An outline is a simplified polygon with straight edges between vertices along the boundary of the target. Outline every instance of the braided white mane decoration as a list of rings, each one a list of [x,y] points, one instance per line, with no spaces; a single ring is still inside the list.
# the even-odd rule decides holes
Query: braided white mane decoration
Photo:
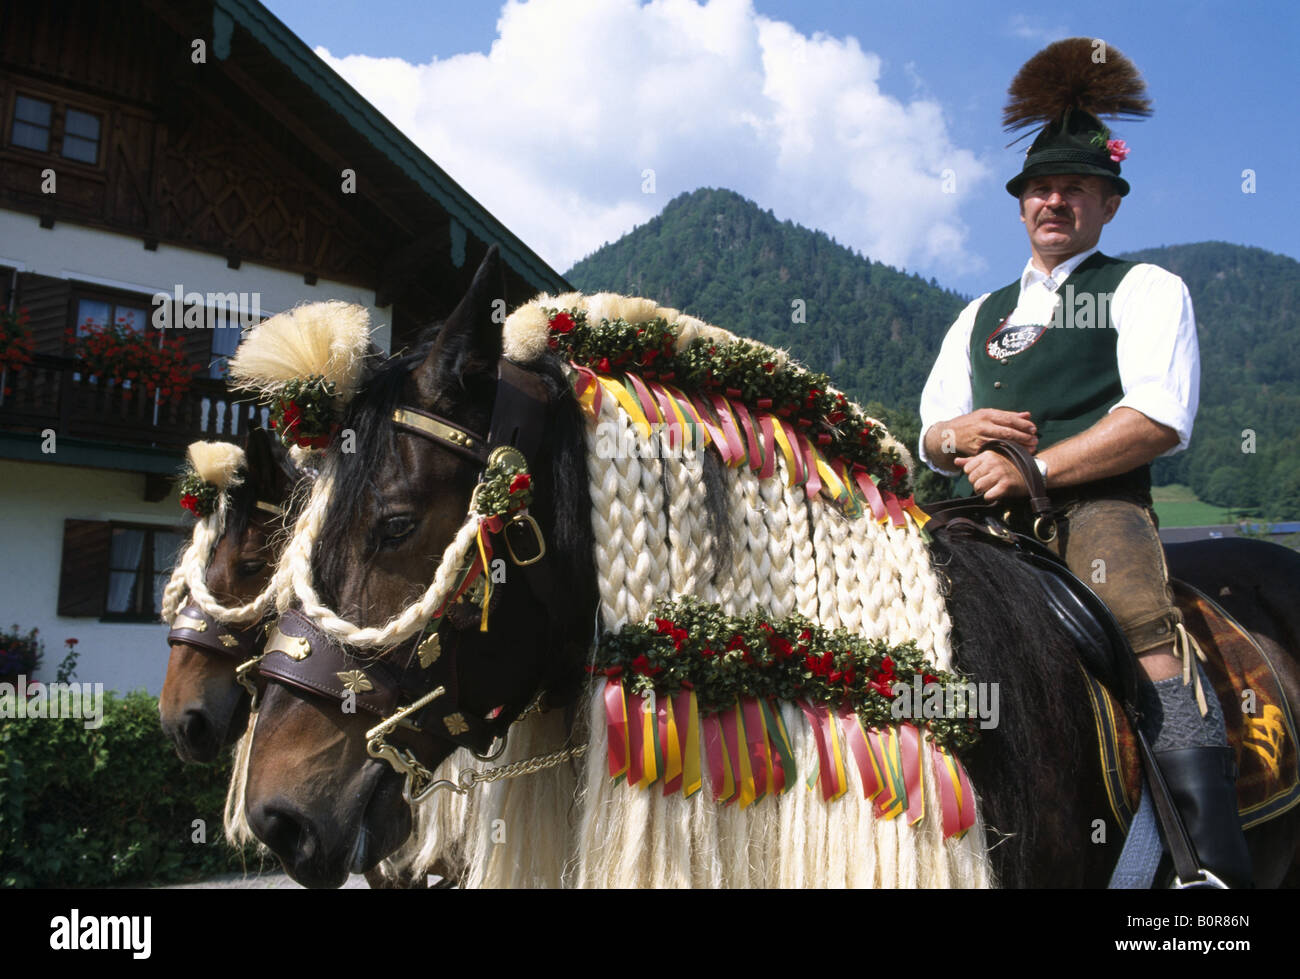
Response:
[[[993,884],[980,818],[965,837],[944,839],[937,805],[931,804],[918,824],[876,818],[853,770],[847,795],[829,804],[800,785],[745,808],[717,803],[707,788],[689,797],[615,783],[606,769],[607,740],[601,682],[591,684],[584,721],[571,742],[590,741],[579,770],[563,768],[487,788],[471,825],[467,886],[738,887],[985,887]],[[826,628],[841,627],[895,644],[913,640],[939,670],[952,668],[951,626],[935,572],[917,526],[877,522],[870,514],[851,520],[826,499],[808,500],[802,487],[788,485],[786,461],[778,455],[776,475],[764,480],[746,466],[723,469],[731,505],[731,557],[725,565],[705,515],[702,481],[675,457],[665,430],[637,431],[637,450],[631,454],[601,452],[601,426],[627,426],[630,419],[616,398],[604,397],[587,430],[589,485],[602,625],[606,631],[646,619],[655,600],[693,594],[733,615],[763,606],[776,618],[798,611]],[[547,350],[549,310],[586,310],[588,324],[621,317],[632,325],[662,316],[676,330],[679,351],[698,335],[726,341],[733,335],[647,300],[573,295],[540,297],[515,312],[505,323],[505,354],[526,363]],[[818,753],[812,733],[794,704],[780,705],[800,772],[816,770]],[[492,826],[529,826],[514,846],[495,844]],[[564,862],[539,858],[539,837],[568,850]],[[929,766],[922,766],[927,799],[937,799],[937,786]],[[786,355],[772,350],[771,359],[784,367]],[[536,748],[552,751],[560,742],[554,739]]]

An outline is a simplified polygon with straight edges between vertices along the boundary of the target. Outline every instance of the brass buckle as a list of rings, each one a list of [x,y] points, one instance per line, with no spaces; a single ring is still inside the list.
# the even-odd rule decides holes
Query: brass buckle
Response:
[[[1041,542],[1046,544],[1051,542],[1056,538],[1058,530],[1056,520],[1052,517],[1039,516],[1034,519],[1033,531],[1036,538]],[[1042,530],[1044,524],[1048,528],[1046,533]]]
[[[251,674],[267,653],[264,652],[238,665],[236,669],[236,680],[250,695],[254,708],[259,700],[257,685]]]
[[[546,550],[543,536],[539,526],[531,514],[521,512],[515,515],[503,528],[503,532],[508,552],[512,561],[516,566],[523,567],[537,563],[545,556]],[[532,557],[520,558],[515,549],[511,532],[512,528],[521,525],[531,529],[533,538],[532,544],[536,552]],[[528,540],[524,538],[521,544]]]

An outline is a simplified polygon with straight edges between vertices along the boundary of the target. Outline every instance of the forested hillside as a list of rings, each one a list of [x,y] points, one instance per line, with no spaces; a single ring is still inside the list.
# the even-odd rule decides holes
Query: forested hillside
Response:
[[[866,259],[822,233],[780,220],[734,192],[705,188],[672,200],[660,215],[575,265],[566,275],[582,291],[608,290],[647,296],[752,338],[789,349],[809,367],[829,373],[838,385],[857,399],[915,408],[937,344],[965,301],[933,283]]]
[[[914,448],[919,433],[918,400],[943,334],[967,300],[933,282],[873,262],[818,231],[780,220],[731,190],[703,189],[673,199],[660,215],[576,264],[566,275],[581,291],[612,291],[647,296],[747,336],[786,348],[811,368],[827,372],[840,387],[888,422]],[[1156,483],[1186,482],[1203,500],[1276,518],[1300,519],[1300,262],[1258,249],[1213,242],[1146,250],[1123,257],[1156,263],[1185,278],[1196,308],[1203,366],[1200,411],[1190,450],[1156,464]],[[921,496],[945,495],[946,480],[924,479]]]
[[[1259,249],[1218,242],[1208,242],[1144,250],[1123,257],[1155,263],[1181,276],[1189,288],[1196,314],[1202,364],[1200,405],[1190,450],[1157,462],[1155,476],[1158,483],[1188,483],[1202,500],[1222,506],[1252,509],[1271,519],[1300,519],[1300,262]]]

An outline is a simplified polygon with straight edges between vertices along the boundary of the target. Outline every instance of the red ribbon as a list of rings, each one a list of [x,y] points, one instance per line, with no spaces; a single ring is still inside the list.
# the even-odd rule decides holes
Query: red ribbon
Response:
[[[806,465],[807,479],[805,486],[807,497],[814,500],[819,494],[822,486],[812,446],[804,435],[800,434],[797,446],[802,449]]]
[[[850,708],[845,707],[838,709],[837,714],[843,735],[851,751],[859,772],[865,799],[871,800],[881,789],[871,762],[871,755],[864,732],[860,724],[855,711]]]
[[[629,764],[627,779],[630,786],[638,786],[644,775],[644,735],[643,731],[645,704],[642,694],[627,691],[627,706],[629,745]]]
[[[687,751],[691,719],[690,702],[690,691],[684,689],[672,696],[674,719],[679,749],[678,753],[682,761],[682,773],[665,783],[664,796],[670,795],[682,789],[684,776],[688,769],[687,760]]]
[[[728,409],[728,402],[721,395],[711,394],[709,397],[714,407],[731,453],[731,459],[727,460],[729,464],[742,462],[745,458],[745,449],[734,421]]]
[[[765,729],[761,714],[761,709],[756,699],[752,697],[743,697],[741,703],[745,725],[745,738],[755,785],[755,801],[761,800],[767,791],[767,777],[768,759]]]
[[[855,470],[854,476],[856,481],[866,498],[874,516],[878,521],[884,519],[887,515],[880,492],[868,473],[864,470]]]
[[[731,447],[726,435],[710,409],[698,395],[692,395],[690,399],[719,453],[724,463],[731,464]]]
[[[648,421],[654,423],[662,420],[659,416],[657,407],[654,400],[647,389],[644,381],[637,374],[628,374],[627,377],[636,392],[639,401]]]
[[[905,526],[904,516],[898,500],[896,496],[888,491],[883,491],[884,503],[892,522],[895,527],[901,527]]]
[[[898,730],[902,759],[903,773],[908,803],[906,811],[909,823],[915,823],[922,818],[924,811],[923,782],[920,752],[921,742],[920,733],[916,727],[910,724],[901,724]]]
[[[647,382],[647,386],[658,402],[663,419],[667,426],[668,447],[672,449],[679,445],[684,445],[685,432],[679,430],[680,426],[673,408],[670,396],[662,386],[653,382]]]
[[[960,831],[960,809],[957,803],[956,792],[943,753],[932,741],[929,746],[934,776],[938,790],[941,812],[941,822],[944,839],[948,838]]]
[[[741,793],[742,779],[740,761],[740,752],[747,749],[741,742],[740,732],[738,728],[737,712],[733,707],[720,711],[724,745],[730,763],[736,790],[732,797],[723,801],[730,803],[740,797]]]
[[[836,771],[834,761],[830,754],[831,744],[828,731],[823,728],[824,719],[818,715],[817,709],[805,701],[799,700],[798,705],[804,713],[813,732],[816,741],[819,763],[819,780],[824,800],[830,800],[835,794]]]
[[[624,694],[621,682],[610,678],[606,683],[604,695],[608,743],[608,761],[610,778],[615,778],[626,773],[628,769],[628,746]]]
[[[701,715],[702,733],[704,737],[705,751],[709,766],[709,770],[715,801],[723,801],[724,779],[722,736],[721,725],[717,714]]]
[[[757,438],[754,424],[750,414],[742,402],[732,402],[732,406],[744,432],[748,453],[748,466],[755,471],[761,470],[763,463],[763,453]]]

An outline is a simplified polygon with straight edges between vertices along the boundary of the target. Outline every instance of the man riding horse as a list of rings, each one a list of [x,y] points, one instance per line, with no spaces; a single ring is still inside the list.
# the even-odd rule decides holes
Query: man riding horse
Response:
[[[1007,182],[1029,237],[1031,256],[1018,280],[969,304],[948,331],[922,395],[921,458],[937,472],[960,477],[959,490],[1010,503],[1014,519],[1025,520],[1026,482],[1008,458],[981,448],[990,439],[1010,440],[1032,453],[1060,512],[1058,535],[1049,544],[1113,611],[1148,679],[1145,710],[1160,765],[1203,866],[1230,887],[1251,884],[1250,862],[1237,814],[1233,760],[1216,697],[1202,694],[1200,673],[1174,603],[1150,502],[1150,462],[1187,447],[1199,396],[1199,353],[1191,300],[1180,278],[1156,266],[1112,259],[1098,251],[1099,238],[1130,189],[1119,168],[1129,149],[1097,117],[1150,115],[1144,84],[1131,62],[1099,40],[1075,38],[1051,44],[1022,67],[1012,84],[1003,120],[1009,130],[1045,123],[1028,150],[1021,172]]]

